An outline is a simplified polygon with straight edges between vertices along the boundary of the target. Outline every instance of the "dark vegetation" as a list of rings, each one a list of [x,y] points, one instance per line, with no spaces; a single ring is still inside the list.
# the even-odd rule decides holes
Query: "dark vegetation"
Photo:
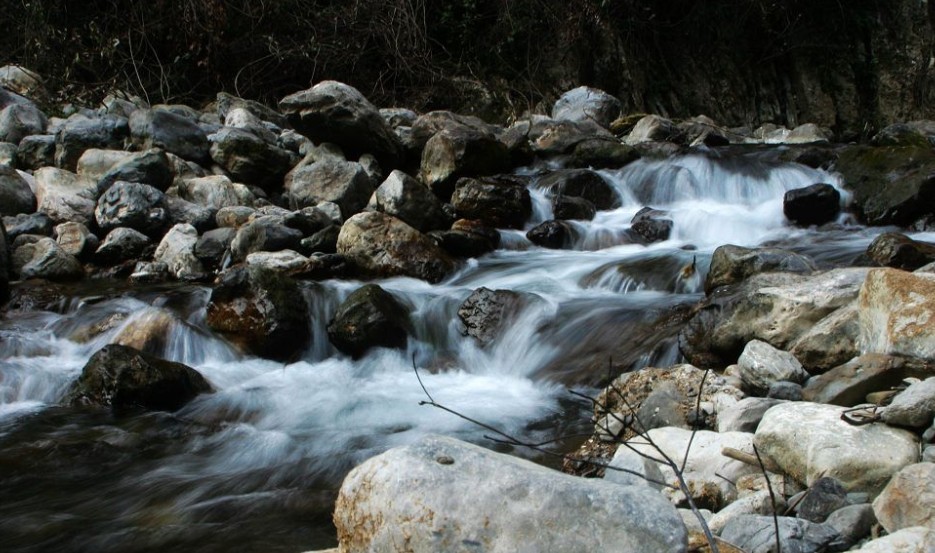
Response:
[[[562,90],[585,83],[619,95],[628,112],[654,112],[675,117],[705,113],[728,125],[816,121],[844,133],[864,133],[882,123],[931,116],[935,105],[932,35],[932,4],[910,0],[786,0],[720,0],[716,2],[617,0],[347,0],[343,2],[293,0],[10,0],[0,14],[0,62],[21,64],[42,74],[65,99],[89,104],[118,89],[154,102],[205,102],[221,91],[270,102],[325,78],[353,84],[379,105],[404,105],[423,109],[442,107],[500,118],[550,103]]]

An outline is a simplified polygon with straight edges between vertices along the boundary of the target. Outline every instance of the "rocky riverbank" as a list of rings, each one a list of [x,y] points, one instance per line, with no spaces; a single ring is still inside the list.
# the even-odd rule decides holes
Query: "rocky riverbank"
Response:
[[[656,115],[622,114],[619,100],[596,89],[578,88],[563,95],[549,115],[531,115],[504,127],[443,110],[419,115],[403,108],[379,109],[349,85],[328,81],[288,96],[274,109],[225,94],[204,109],[111,97],[101,107],[76,109],[66,117],[49,116],[28,98],[42,86],[38,76],[16,67],[0,71],[0,299],[10,311],[51,305],[66,298],[65,283],[86,280],[143,284],[178,281],[212,284],[203,322],[245,354],[283,361],[292,359],[314,339],[299,283],[315,280],[410,277],[436,284],[500,245],[504,229],[523,229],[531,248],[569,249],[582,240],[578,223],[617,206],[620,197],[596,170],[711,149],[775,146],[775,157],[807,166],[831,168],[843,176],[844,191],[824,182],[787,192],[783,209],[790,226],[836,225],[843,210],[863,224],[896,226],[874,240],[857,266],[827,269],[806,255],[775,247],[721,246],[707,262],[676,267],[672,285],[705,291],[702,302],[659,323],[660,334],[674,334],[687,364],[620,374],[595,402],[595,434],[565,463],[568,472],[605,476],[603,481],[565,475],[448,438],[430,437],[364,462],[345,479],[334,514],[342,551],[413,550],[685,551],[707,547],[709,541],[688,506],[692,501],[725,550],[772,551],[775,521],[784,551],[924,551],[935,543],[931,519],[935,426],[935,333],[931,324],[935,303],[935,245],[911,239],[898,231],[931,230],[935,215],[935,122],[891,124],[866,145],[838,145],[829,131],[813,125],[728,129],[703,116],[676,122]],[[93,356],[62,402],[171,411],[213,388],[196,370],[151,356],[177,320],[158,308]],[[355,359],[374,347],[403,349],[415,331],[410,307],[374,283],[348,294],[327,326],[327,341]],[[540,300],[520,292],[477,288],[457,310],[464,333],[484,348],[507,331],[520,307]],[[646,245],[667,239],[674,225],[669,213],[646,204],[614,244]],[[530,189],[546,198],[554,217],[526,230],[535,209]],[[85,332],[99,336],[119,321],[107,321]]]

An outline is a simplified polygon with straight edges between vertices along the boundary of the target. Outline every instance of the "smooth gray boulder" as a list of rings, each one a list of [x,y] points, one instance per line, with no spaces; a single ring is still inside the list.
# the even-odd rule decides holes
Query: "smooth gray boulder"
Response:
[[[920,382],[915,382],[898,394],[885,408],[882,415],[883,421],[890,425],[917,428],[924,428],[931,425],[935,414],[935,378],[929,378]]]
[[[7,165],[0,165],[0,216],[13,216],[22,213],[30,214],[36,211],[37,204],[36,197],[27,181],[20,175],[18,171]]]
[[[329,159],[306,164],[300,164],[285,177],[285,188],[288,194],[290,207],[295,210],[317,205],[322,202],[333,202],[338,205],[345,216],[358,213],[365,207],[374,191],[374,184],[360,163]]]
[[[375,210],[383,212],[398,218],[421,232],[428,232],[434,230],[441,230],[450,228],[452,222],[451,217],[447,214],[438,198],[426,187],[402,171],[394,170],[375,191],[371,201]]]
[[[601,90],[585,86],[580,86],[564,93],[554,104],[551,113],[552,118],[556,120],[565,120],[577,122],[592,121],[606,128],[621,114],[621,103],[617,98]]]
[[[356,467],[344,480],[335,506],[335,519],[341,551],[354,552],[392,552],[402,543],[412,553],[435,553],[441,551],[479,551],[529,553],[548,551],[628,551],[678,553],[687,549],[687,532],[678,512],[657,491],[645,486],[626,486],[568,476],[514,457],[503,455],[446,437],[429,436],[412,445],[395,448]]]
[[[745,389],[755,395],[764,395],[774,383],[785,381],[797,383],[804,383],[809,376],[792,354],[778,349],[765,342],[758,340],[751,340],[745,347],[738,360],[739,374]]]
[[[755,434],[755,443],[761,454],[771,458],[785,473],[799,482],[810,485],[823,476],[830,476],[839,480],[848,491],[862,491],[876,496],[894,474],[905,466],[917,462],[919,458],[918,438],[908,431],[878,424],[855,426],[841,420],[842,407],[804,402],[790,402],[777,405],[766,412]]]

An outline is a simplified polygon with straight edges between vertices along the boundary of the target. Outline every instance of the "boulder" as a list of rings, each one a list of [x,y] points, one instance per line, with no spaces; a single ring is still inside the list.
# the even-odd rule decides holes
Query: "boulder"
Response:
[[[772,459],[782,471],[797,481],[810,486],[822,476],[837,478],[848,491],[868,492],[873,496],[880,492],[892,476],[904,466],[917,462],[919,455],[918,439],[911,432],[882,425],[853,426],[840,418],[845,408],[829,405],[801,402],[791,402],[778,405],[766,412],[755,434],[755,443],[760,453]]]
[[[150,238],[136,230],[121,227],[113,229],[107,234],[94,254],[94,261],[101,264],[114,264],[129,260],[138,259],[144,256],[144,252],[152,245]]]
[[[900,530],[888,535],[870,541],[856,551],[860,553],[930,553],[935,547],[935,530],[928,527],[912,527]]]
[[[400,220],[380,212],[366,212],[355,215],[346,221],[342,227],[337,242],[337,251],[351,260],[368,275],[377,276],[394,276],[405,275],[437,283],[454,270],[454,261],[428,237]]]
[[[340,234],[341,227],[335,224],[331,224],[324,228],[303,239],[300,243],[302,251],[310,255],[318,253],[327,254],[333,254],[337,252],[337,241]]]
[[[583,86],[565,92],[552,107],[551,117],[556,120],[565,120],[579,122],[592,121],[604,127],[608,127],[620,115],[621,103],[617,98],[599,89]]]
[[[820,478],[811,485],[797,506],[796,510],[798,518],[818,523],[824,522],[833,512],[848,505],[847,491],[837,479],[825,476]]]
[[[43,213],[33,213],[31,214],[20,214],[13,216],[3,216],[3,226],[9,241],[15,240],[19,235],[36,235],[51,236],[54,224],[48,216]]]
[[[528,189],[522,181],[511,177],[490,177],[486,178],[464,178],[458,180],[451,198],[451,203],[460,218],[478,220],[492,227],[521,228],[532,213],[531,201]]]
[[[784,195],[783,202],[783,212],[785,217],[797,225],[802,226],[819,225],[834,221],[841,210],[841,199],[840,192],[830,184],[820,183],[806,187],[787,191]]]
[[[207,165],[210,160],[209,150],[210,146],[206,133],[198,123],[197,118],[193,118],[164,107],[150,109],[140,109],[133,112],[129,119],[129,128],[132,142],[140,149],[145,150],[159,148],[187,160]]]
[[[581,198],[589,201],[599,210],[605,210],[617,207],[620,202],[619,197],[615,189],[596,172],[586,169],[561,169],[552,172],[539,179],[535,186],[555,196],[569,196]]]
[[[231,257],[234,262],[244,261],[249,254],[262,251],[273,252],[288,249],[294,250],[299,249],[303,235],[301,231],[285,226],[280,219],[274,216],[262,216],[255,219],[238,229],[230,245]]]
[[[893,269],[874,269],[869,272],[861,289],[858,301],[861,349],[865,351],[906,356],[929,360],[935,360],[935,300],[935,273],[914,273]]]
[[[758,397],[747,397],[727,406],[717,412],[717,432],[755,432],[765,412],[774,406],[780,404],[781,400],[777,399]]]
[[[37,204],[36,197],[28,183],[16,170],[9,166],[0,165],[0,216],[13,216],[22,213],[30,214],[36,211]]]
[[[88,226],[92,225],[97,194],[97,187],[95,182],[88,178],[80,176],[65,170],[51,167],[46,167],[35,171],[37,210],[46,215],[55,223],[72,222],[79,222]]]
[[[916,526],[922,526],[935,529],[935,463],[924,462],[908,465],[895,474],[880,494],[873,502],[873,510],[879,522],[890,533]]]
[[[430,233],[434,240],[450,255],[461,258],[470,258],[479,257],[496,249],[500,245],[501,236],[497,230],[489,227],[480,221],[463,219],[459,219],[452,224],[452,228],[447,231],[437,231]]]
[[[493,134],[481,132],[467,127],[459,126],[445,129],[437,133],[428,140],[422,154],[419,177],[440,199],[447,200],[451,195],[456,183],[463,177],[479,177],[497,174],[509,170],[511,165],[510,156],[505,144],[497,139]]]
[[[631,146],[646,142],[684,142],[685,137],[681,129],[669,119],[656,115],[648,115],[639,120],[625,139],[625,143]]]
[[[626,447],[618,447],[611,461],[606,464],[604,480],[606,481],[624,485],[639,485],[648,486],[654,489],[661,490],[666,483],[665,477],[659,468],[658,464],[633,449]]]
[[[77,162],[76,171],[78,175],[98,181],[107,173],[124,162],[133,158],[135,154],[132,152],[121,150],[112,150],[95,148],[91,148],[82,153]]]
[[[161,308],[145,308],[141,311],[133,314],[112,338],[111,343],[132,348],[147,354],[158,356],[165,351],[168,341],[176,329],[175,327],[181,323],[171,311]]]
[[[77,258],[82,259],[90,256],[99,246],[99,240],[86,226],[80,223],[68,222],[56,226],[53,233],[57,243],[65,252]]]
[[[279,104],[280,109],[295,129],[316,143],[331,142],[339,145],[349,156],[358,157],[365,153],[373,154],[384,168],[396,168],[402,160],[403,152],[402,144],[376,108],[354,87],[335,81],[323,81],[307,90],[295,93],[282,99]]]
[[[24,280],[34,278],[56,281],[78,280],[84,277],[84,270],[79,261],[60,247],[54,239],[45,237],[35,242],[23,245],[15,249],[12,259],[14,268],[20,279]]]
[[[265,269],[292,275],[303,271],[310,260],[299,253],[288,249],[273,252],[265,251],[254,252],[247,255],[244,262],[247,267],[253,267],[257,266]]]
[[[809,521],[791,517],[779,517],[776,521],[772,516],[754,515],[741,515],[728,522],[721,533],[721,539],[737,547],[745,553],[777,553],[775,524],[779,524],[779,550],[786,553],[819,553],[838,550],[840,536],[832,527],[822,524],[816,524]]]
[[[19,95],[29,97],[43,99],[47,93],[44,86],[42,77],[38,74],[31,70],[17,65],[6,65],[0,68],[0,86]]]
[[[233,229],[239,228],[248,223],[253,217],[257,210],[252,207],[242,206],[229,206],[217,210],[215,217],[215,221],[218,227],[225,227]]]
[[[871,534],[873,528],[877,521],[871,505],[867,503],[844,506],[831,513],[825,521],[826,525],[835,529],[841,537],[840,542],[846,547],[850,547]]]
[[[883,421],[890,425],[922,429],[931,425],[935,414],[935,377],[931,377],[922,381],[916,382],[897,394],[890,403],[883,411],[882,416]]]
[[[727,447],[752,453],[753,434],[736,432],[721,433],[704,430],[696,431],[666,426],[649,430],[646,434],[647,439],[634,439],[628,444],[639,453],[659,460],[663,454],[681,467],[688,451],[682,475],[697,507],[718,510],[737,499],[737,490],[734,483],[743,475],[759,473],[759,468],[721,455],[721,450]],[[668,464],[658,463],[667,484],[675,488],[666,488],[663,493],[675,502],[680,503],[686,501],[678,486],[678,480],[674,470]]]
[[[520,293],[509,290],[490,290],[484,286],[473,291],[460,305],[457,314],[463,326],[461,331],[463,335],[473,337],[480,346],[487,346],[496,340],[507,326],[513,322],[524,304],[524,298]]]
[[[782,272],[802,274],[809,274],[816,270],[815,264],[807,257],[790,251],[777,248],[749,248],[733,245],[724,245],[718,247],[714,252],[705,281],[705,292],[710,294],[716,287],[739,283],[756,274],[767,272]]]
[[[597,210],[593,203],[583,198],[574,196],[556,195],[552,200],[552,206],[555,219],[562,220],[582,220],[591,221],[595,216]]]
[[[701,366],[725,367],[737,358],[748,341],[758,339],[783,349],[829,314],[855,300],[868,270],[864,267],[833,270],[808,276],[785,273],[762,273],[751,277],[735,288],[712,294],[696,308],[694,314],[680,332],[679,345],[681,352],[694,364]]]
[[[449,438],[429,436],[412,445],[390,450],[359,465],[345,478],[335,506],[335,522],[342,552],[389,551],[402,542],[408,550],[417,553],[474,549],[486,551],[629,551],[678,553],[686,550],[687,534],[678,512],[655,490],[642,486],[624,486],[561,474],[524,460],[493,452]]]
[[[575,228],[569,222],[558,220],[549,220],[539,224],[528,231],[525,236],[532,243],[545,248],[554,249],[572,248],[578,235]]]
[[[484,121],[476,116],[466,115],[444,110],[436,110],[418,116],[411,126],[411,134],[417,150],[421,151],[432,137],[442,131],[463,129],[469,132],[478,133],[486,135],[495,135],[499,132],[499,128]]]
[[[10,262],[10,250],[5,231],[0,225],[0,306],[6,303],[9,298],[9,283],[11,276],[12,268]]]
[[[281,185],[283,178],[292,165],[292,155],[287,151],[267,142],[250,131],[232,127],[224,127],[207,138],[211,141],[210,152],[211,158],[228,172],[235,181],[258,185],[268,191],[274,191]]]
[[[650,207],[644,207],[637,212],[631,220],[631,234],[639,243],[648,244],[667,240],[671,233],[674,223],[668,216],[667,212],[654,209]]]
[[[856,301],[833,312],[822,319],[811,328],[790,343],[788,350],[810,374],[820,374],[847,362],[860,354],[857,343],[860,331]]]
[[[410,328],[409,310],[392,295],[377,285],[369,284],[358,289],[347,297],[341,304],[327,328],[328,335],[331,342],[337,349],[356,358],[361,356],[371,347],[380,347],[404,349],[406,345]]]
[[[78,160],[86,150],[94,148],[119,150],[123,148],[124,142],[128,134],[128,123],[125,118],[109,115],[92,118],[77,114],[68,118],[64,126],[56,135],[56,149],[55,160],[58,167],[71,171],[76,169]]]
[[[167,232],[155,250],[153,258],[155,262],[163,263],[167,266],[168,270],[176,279],[184,281],[196,281],[205,279],[208,275],[201,263],[194,254],[194,248],[198,238],[197,230],[193,226],[182,223],[174,226]]]
[[[848,146],[840,152],[834,169],[843,176],[846,187],[853,192],[853,207],[862,220],[872,225],[891,225],[908,226],[920,219],[935,213],[932,202],[935,195],[935,153],[930,144],[913,146]]]
[[[174,224],[184,223],[192,225],[201,233],[216,227],[215,219],[216,209],[199,205],[188,201],[173,195],[167,195],[165,199],[169,223]]]
[[[46,166],[53,166],[55,162],[55,136],[47,134],[40,134],[27,136],[22,139],[17,147],[16,156],[16,166],[21,169],[26,170],[33,171]]]
[[[12,143],[18,145],[27,136],[43,134],[48,126],[48,120],[45,114],[34,105],[30,104],[9,104],[0,111],[0,141]]]
[[[360,212],[366,205],[374,190],[374,184],[360,163],[337,160],[320,160],[307,165],[301,164],[288,174],[285,181],[285,188],[288,193],[291,209],[298,209],[316,205],[322,202],[333,202],[339,206],[342,213],[348,216]]]
[[[914,240],[903,234],[895,232],[888,232],[876,236],[867,249],[867,256],[876,263],[881,266],[913,271],[935,261],[935,244],[921,241]]]
[[[221,130],[225,128],[231,128],[245,131],[269,145],[277,145],[278,141],[278,135],[276,131],[282,129],[271,123],[266,123],[248,109],[241,107],[235,107],[226,112],[225,116],[220,118],[224,126]],[[288,149],[283,148],[283,151],[288,153]],[[209,140],[213,139],[209,134]]]
[[[708,519],[708,524],[711,531],[717,535],[721,533],[726,525],[732,520],[742,515],[764,515],[781,514],[784,506],[782,495],[778,495],[775,508],[769,491],[763,490],[742,496],[719,511]]]
[[[252,267],[234,266],[219,275],[206,308],[206,324],[249,353],[263,357],[283,361],[291,359],[303,350],[309,341],[310,327],[307,305],[301,290],[295,280],[283,274],[256,266]]]
[[[229,250],[232,242],[237,233],[236,229],[225,227],[210,230],[201,235],[196,243],[194,250],[194,254],[202,263],[206,267],[220,267],[225,255]]]
[[[795,357],[791,354],[773,347],[768,343],[758,340],[751,340],[746,345],[737,362],[739,369],[739,375],[746,391],[754,395],[764,395],[775,382],[786,381],[797,383],[804,383],[810,377]]]
[[[255,200],[254,196],[244,184],[234,183],[226,176],[216,175],[190,179],[181,182],[178,187],[178,193],[181,198],[195,204],[217,210],[225,207],[238,206],[252,206]]]
[[[435,195],[423,185],[402,171],[394,170],[377,189],[374,194],[372,201],[374,209],[391,215],[403,221],[421,232],[428,232],[434,230],[441,230],[450,228],[452,221]]]
[[[160,359],[127,346],[111,344],[106,346],[91,356],[77,381],[73,384],[66,397],[66,403],[81,405],[96,405],[110,407],[116,410],[140,408],[151,410],[176,411],[200,394],[212,392],[212,388],[199,372],[185,365]]]
[[[805,400],[817,403],[825,403],[849,407],[864,403],[868,394],[892,389],[898,386],[907,378],[925,378],[935,376],[935,364],[916,359],[872,353],[858,357],[819,376],[811,377],[803,390]]]
[[[151,186],[135,182],[117,181],[104,192],[98,199],[95,210],[95,221],[104,232],[120,227],[132,228],[150,236],[160,236],[169,222],[166,203],[163,193]]]
[[[166,191],[173,182],[174,172],[168,157],[164,151],[157,149],[154,149],[136,153],[124,157],[112,165],[98,180],[98,191],[103,192],[119,181],[124,181],[145,184],[153,187],[162,192]]]
[[[279,127],[283,128],[288,126],[287,118],[276,110],[256,101],[240,98],[224,92],[219,92],[216,97],[217,114],[220,120],[225,121],[231,111],[237,109],[244,110],[252,114],[257,118],[261,120],[270,122]]]

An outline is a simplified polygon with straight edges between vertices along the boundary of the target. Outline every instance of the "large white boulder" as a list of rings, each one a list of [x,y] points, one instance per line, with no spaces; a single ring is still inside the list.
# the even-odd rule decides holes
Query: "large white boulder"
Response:
[[[821,476],[830,476],[840,480],[849,491],[861,491],[876,495],[896,472],[905,466],[916,462],[919,457],[918,441],[915,435],[907,431],[880,424],[854,426],[841,419],[844,407],[804,402],[790,402],[775,406],[766,412],[755,434],[755,443],[761,453],[771,458],[785,473],[798,481],[810,485]]]
[[[687,532],[679,514],[660,493],[646,486],[626,486],[562,474],[535,464],[445,437],[429,436],[413,445],[395,448],[371,459],[351,471],[344,481],[337,499],[334,516],[341,552],[405,552],[420,553],[483,551],[488,553],[589,552],[679,552],[687,550]]]

